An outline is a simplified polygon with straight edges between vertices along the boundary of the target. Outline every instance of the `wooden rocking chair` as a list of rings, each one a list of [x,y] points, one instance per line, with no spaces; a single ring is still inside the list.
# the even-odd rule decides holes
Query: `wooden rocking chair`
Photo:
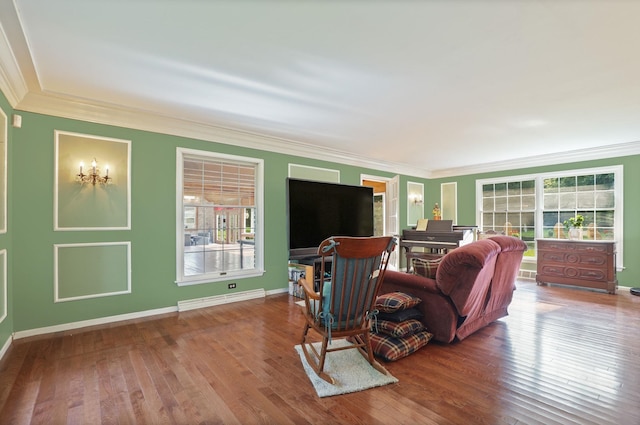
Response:
[[[334,381],[324,370],[326,356],[329,352],[353,348],[358,350],[368,360],[371,365],[382,373],[386,373],[383,367],[374,359],[370,339],[371,326],[377,312],[374,308],[376,298],[385,274],[390,254],[394,250],[396,242],[393,237],[334,237],[324,240],[317,251],[322,258],[320,277],[315,289],[313,276],[299,280],[305,291],[305,324],[302,336],[301,346],[308,363],[321,378],[333,385]],[[321,338],[321,347],[319,351],[313,346],[309,330],[315,331]],[[331,340],[348,338],[352,345],[331,348]],[[326,264],[331,264],[330,279],[329,270],[324,269]],[[331,262],[325,257],[332,256]]]

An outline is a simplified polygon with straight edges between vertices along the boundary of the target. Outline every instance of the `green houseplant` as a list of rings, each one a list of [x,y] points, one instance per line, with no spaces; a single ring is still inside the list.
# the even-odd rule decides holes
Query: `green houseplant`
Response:
[[[582,228],[584,221],[584,216],[578,214],[574,217],[571,217],[567,220],[564,221],[564,225],[568,230],[569,235],[570,239],[575,239],[579,240],[582,239]]]

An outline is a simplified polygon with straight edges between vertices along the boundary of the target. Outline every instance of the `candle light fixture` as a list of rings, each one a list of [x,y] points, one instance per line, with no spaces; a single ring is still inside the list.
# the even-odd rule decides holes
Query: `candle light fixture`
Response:
[[[76,175],[76,181],[81,184],[90,183],[95,186],[97,182],[98,183],[103,185],[112,184],[112,179],[109,175],[109,165],[106,165],[105,170],[105,175],[100,177],[100,171],[97,165],[97,160],[94,158],[88,171],[88,175],[84,173],[84,163],[80,161],[79,170],[79,174]]]
[[[409,200],[415,205],[422,205],[423,203],[422,195],[418,194],[410,194],[409,196]]]

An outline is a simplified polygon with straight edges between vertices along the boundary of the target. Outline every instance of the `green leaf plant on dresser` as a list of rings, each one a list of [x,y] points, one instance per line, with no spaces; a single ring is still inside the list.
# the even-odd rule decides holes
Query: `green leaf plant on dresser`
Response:
[[[569,234],[569,238],[573,240],[583,240],[582,228],[585,218],[579,214],[574,217],[571,217],[563,222],[564,225]]]

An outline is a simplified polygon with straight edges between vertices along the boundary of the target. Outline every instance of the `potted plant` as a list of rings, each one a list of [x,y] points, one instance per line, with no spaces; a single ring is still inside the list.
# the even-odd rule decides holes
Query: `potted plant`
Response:
[[[567,220],[564,221],[564,225],[568,230],[569,234],[569,238],[573,240],[582,240],[582,228],[584,221],[584,217],[578,213],[575,217],[571,217]]]

